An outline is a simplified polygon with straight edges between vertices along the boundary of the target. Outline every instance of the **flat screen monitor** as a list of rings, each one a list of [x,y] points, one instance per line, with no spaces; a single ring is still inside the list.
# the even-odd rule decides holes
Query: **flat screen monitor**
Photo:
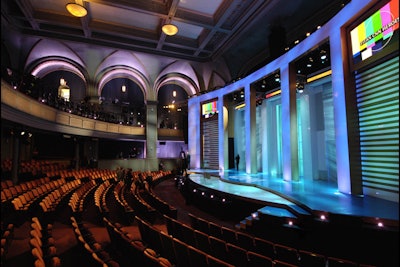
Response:
[[[384,48],[391,40],[394,34],[398,34],[399,22],[399,0],[392,0],[376,11],[357,26],[351,30],[350,35],[353,59],[355,64],[364,60],[374,55]]]
[[[202,104],[202,116],[206,118],[207,118],[217,113],[217,101],[214,101],[210,102]]]

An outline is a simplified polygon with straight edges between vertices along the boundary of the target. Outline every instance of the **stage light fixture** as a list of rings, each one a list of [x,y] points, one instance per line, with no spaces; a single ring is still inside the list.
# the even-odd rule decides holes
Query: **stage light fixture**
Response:
[[[85,7],[77,3],[67,3],[66,5],[66,9],[67,9],[69,13],[76,17],[83,17],[87,15],[87,11]]]
[[[173,24],[169,23],[170,24],[166,24],[162,26],[162,31],[167,35],[172,36],[178,33],[178,27]]]

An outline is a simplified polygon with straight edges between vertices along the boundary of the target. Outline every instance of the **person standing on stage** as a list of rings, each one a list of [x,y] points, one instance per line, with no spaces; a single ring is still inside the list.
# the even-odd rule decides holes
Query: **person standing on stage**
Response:
[[[240,157],[238,153],[237,156],[235,158],[236,164],[236,168],[238,172]]]
[[[190,156],[189,151],[187,151],[186,156],[186,166],[189,171],[190,169]]]
[[[184,175],[182,174],[186,173],[186,154],[181,146],[180,156],[181,166],[180,165],[181,169],[181,174]]]

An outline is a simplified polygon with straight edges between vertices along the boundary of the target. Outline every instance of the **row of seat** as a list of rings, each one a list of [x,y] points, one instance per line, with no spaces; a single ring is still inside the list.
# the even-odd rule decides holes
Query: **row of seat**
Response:
[[[10,246],[13,239],[15,226],[13,225],[15,224],[9,223],[3,224],[3,221],[1,224],[1,264],[2,266],[4,262],[5,263],[8,250]]]
[[[118,223],[112,222],[109,218],[103,217],[104,222],[110,237],[111,242],[114,251],[118,252],[118,259],[124,263],[124,266],[135,266],[164,267],[173,267],[172,263],[166,258],[160,255],[158,251],[154,250],[152,247],[145,243],[140,239],[133,237],[129,232],[125,231],[123,227]]]
[[[153,222],[159,217],[159,214],[157,210],[148,203],[143,200],[140,196],[138,192],[139,192],[139,187],[134,184],[136,183],[132,183],[130,187],[131,188],[126,188],[123,193],[125,198],[129,205],[134,211],[135,209],[136,214],[140,214],[140,216],[145,218],[147,220]]]
[[[68,203],[69,206],[73,214],[81,214],[84,210],[84,204],[85,196],[89,194],[94,187],[95,189],[96,184],[94,180],[85,183],[80,187],[75,190],[72,194]]]
[[[189,244],[196,244],[197,247],[209,253],[218,253],[219,258],[234,259],[242,264],[249,260],[249,254],[246,259],[246,251],[266,256],[276,262],[283,264],[290,264],[296,266],[316,266],[325,267],[326,265],[333,266],[341,265],[342,266],[372,266],[341,258],[325,255],[302,249],[299,249],[281,244],[272,242],[268,240],[219,225],[189,213],[193,227],[184,224],[172,218],[166,217],[167,221],[168,232],[183,240]],[[232,258],[232,254],[237,256]]]
[[[143,188],[138,190],[138,193],[141,198],[161,213],[173,218],[177,219],[177,209],[154,194],[150,185],[147,185]]]
[[[41,172],[45,173],[47,171],[52,170],[65,169],[68,167],[69,163],[68,161],[58,161],[40,160],[36,160],[32,159],[34,160],[25,161],[21,161],[19,164],[19,172],[30,172],[34,173]],[[1,166],[3,171],[11,171],[13,163],[11,159],[6,159],[1,162]]]
[[[61,267],[61,259],[57,253],[57,249],[55,245],[54,239],[52,236],[52,224],[49,224],[43,229],[42,224],[38,218],[39,217],[32,217],[31,223],[30,238],[29,243],[31,251],[32,259],[33,266],[38,267],[43,267],[47,266],[52,267]]]
[[[41,178],[35,179],[30,181],[26,181],[15,185],[13,184],[12,180],[6,179],[8,180],[2,180],[1,183],[1,198],[2,204],[7,201],[12,199],[22,194],[47,183],[50,181],[49,177],[43,177]]]
[[[71,222],[79,247],[82,252],[81,257],[85,259],[89,266],[108,267],[118,267],[121,265],[117,261],[112,258],[108,252],[104,249],[100,243],[98,243],[93,235],[89,230],[85,224],[74,216],[70,216]]]
[[[137,221],[142,240],[151,247],[160,253],[161,256],[166,258],[177,267],[205,267],[210,266],[229,267],[234,266],[214,256],[187,244],[179,239],[172,236],[163,231],[161,231],[149,223],[138,216],[135,216],[135,220]]]
[[[346,264],[346,266],[370,266],[364,264],[349,260],[320,254],[313,252],[279,244],[242,232],[238,231],[222,226],[216,224],[195,216],[189,213],[192,222],[191,226],[186,225],[172,218],[166,216],[167,222],[168,233],[192,246],[199,248],[200,244],[203,251],[210,253],[220,250],[218,257],[226,260],[230,259],[231,255],[230,251],[235,251],[234,255],[242,255],[242,259],[235,259],[241,262],[248,262],[249,258],[245,256],[245,251],[260,254],[266,256],[276,262],[283,264],[291,264],[297,266],[318,266],[325,267],[328,263],[332,266],[338,264]]]
[[[109,213],[109,208],[107,207],[107,203],[105,199],[107,191],[111,189],[112,188],[112,184],[109,179],[98,186],[94,193],[94,202],[96,207],[97,207],[99,214],[105,214]]]
[[[79,180],[74,180],[65,183],[58,188],[52,191],[48,194],[44,196],[44,197],[39,203],[43,213],[47,213],[47,216],[50,216],[50,213],[54,213],[57,209],[60,204],[67,201],[67,199],[71,192],[77,189],[81,185],[81,181]]]

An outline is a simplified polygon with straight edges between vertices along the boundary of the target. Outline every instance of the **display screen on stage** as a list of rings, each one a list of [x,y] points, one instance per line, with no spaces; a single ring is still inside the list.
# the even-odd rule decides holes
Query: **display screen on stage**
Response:
[[[394,34],[398,34],[399,24],[399,0],[392,0],[385,5],[370,16],[353,29],[350,33],[351,42],[353,58],[355,64],[372,56],[384,48],[391,40]]]
[[[202,104],[202,117],[203,115],[206,119],[207,118],[217,113],[217,101],[213,101],[211,102],[210,102]]]

